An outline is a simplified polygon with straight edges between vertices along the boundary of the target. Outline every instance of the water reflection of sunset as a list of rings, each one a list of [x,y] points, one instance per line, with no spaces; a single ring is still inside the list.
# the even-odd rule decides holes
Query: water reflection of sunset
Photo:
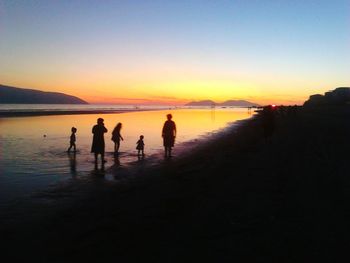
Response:
[[[99,115],[95,114],[79,115],[43,116],[38,117],[12,118],[2,119],[2,132],[4,137],[23,138],[40,138],[44,136],[49,139],[53,139],[62,140],[64,150],[66,142],[63,140],[69,137],[71,126],[77,127],[77,144],[78,148],[87,147],[91,139],[91,129],[99,117],[104,118],[104,122],[108,132],[105,136],[107,152],[112,150],[112,143],[110,143],[111,132],[117,123],[120,122],[124,125],[121,132],[125,139],[122,143],[121,147],[122,151],[129,151],[134,149],[134,145],[141,134],[145,136],[146,149],[153,149],[161,147],[161,131],[163,123],[166,120],[165,115],[171,112],[176,123],[178,132],[177,142],[181,142],[186,140],[190,140],[202,134],[224,127],[227,123],[240,119],[248,118],[248,114],[246,110],[218,109],[180,109],[182,110],[153,111],[135,112],[119,114],[109,114]]]
[[[105,135],[106,149],[106,171],[115,169],[116,167],[130,165],[138,160],[136,153],[136,143],[140,135],[144,135],[146,157],[143,162],[149,164],[159,161],[163,153],[161,130],[166,118],[166,114],[171,113],[176,124],[178,132],[173,153],[175,157],[180,155],[181,150],[189,146],[180,146],[182,142],[187,142],[224,127],[230,122],[250,117],[246,109],[228,109],[179,109],[123,113],[119,114],[103,114],[67,115],[13,118],[0,118],[1,133],[1,147],[0,166],[5,177],[0,177],[0,184],[7,185],[10,189],[17,188],[22,192],[31,191],[36,187],[58,182],[70,178],[87,178],[93,168],[93,156],[90,152],[92,139],[92,126],[96,124],[97,118],[102,117],[108,130]],[[121,133],[125,140],[121,142],[119,159],[113,157],[113,143],[111,139],[111,133],[118,122],[124,124]],[[69,145],[69,138],[72,126],[77,127],[77,156],[67,155],[66,151]],[[196,147],[196,144],[191,144],[191,147]]]

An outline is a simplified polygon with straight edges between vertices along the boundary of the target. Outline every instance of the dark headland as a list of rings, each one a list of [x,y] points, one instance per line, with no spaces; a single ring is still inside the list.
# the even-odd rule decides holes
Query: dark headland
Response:
[[[215,102],[211,100],[202,100],[200,101],[192,101],[186,104],[185,106],[220,106],[239,107],[257,107],[261,105],[244,100],[228,100],[224,102],[220,103]]]
[[[14,259],[35,259],[39,262],[252,262],[347,262],[350,236],[349,218],[350,204],[349,150],[350,146],[350,104],[343,103],[294,107],[277,107],[274,112],[275,128],[271,138],[264,139],[262,125],[264,116],[261,112],[251,119],[241,123],[239,128],[229,130],[214,140],[210,140],[192,152],[162,164],[155,168],[137,171],[139,178],[124,184],[112,185],[107,184],[86,192],[86,196],[68,205],[64,205],[56,195],[52,201],[29,208],[26,214],[19,214],[10,218],[2,217],[1,236],[5,243],[2,247],[4,254]],[[74,188],[61,191],[62,196],[74,196]],[[104,178],[95,178],[96,182],[102,182]]]
[[[88,104],[87,102],[77,97],[69,95],[63,93],[53,92],[46,92],[38,90],[32,89],[26,89],[8,86],[2,85],[0,83],[0,104]]]

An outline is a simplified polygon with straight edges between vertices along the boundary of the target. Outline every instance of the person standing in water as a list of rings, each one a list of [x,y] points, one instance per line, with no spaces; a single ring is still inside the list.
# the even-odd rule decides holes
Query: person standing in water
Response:
[[[67,151],[67,152],[71,152],[70,151],[73,146],[73,151],[75,154],[76,150],[76,143],[75,145],[76,139],[76,135],[75,135],[77,131],[78,130],[74,127],[72,127],[71,130],[72,134],[71,132],[70,141],[70,146]]]
[[[137,146],[136,148],[138,151],[138,155],[139,157],[142,153],[142,156],[144,156],[144,145],[145,145],[143,140],[144,138],[144,136],[142,135],[138,138],[140,139],[136,142]]]
[[[123,137],[122,137],[120,132],[122,127],[122,124],[120,123],[118,123],[114,129],[112,133],[112,137],[111,139],[114,143],[114,150],[115,154],[118,154],[120,145],[120,140],[123,140]]]
[[[106,162],[104,158],[105,149],[104,134],[105,133],[108,131],[105,127],[104,125],[104,121],[102,118],[98,118],[97,121],[97,125],[94,125],[92,129],[93,136],[93,140],[92,145],[91,152],[94,153],[95,159],[95,163],[97,163],[98,155],[99,153],[101,156],[101,160],[103,165],[105,161]]]
[[[165,157],[171,157],[171,154],[172,148],[174,145],[176,134],[176,126],[174,121],[172,121],[172,116],[171,114],[167,114],[167,122],[166,120],[163,126],[162,133],[163,140],[163,144],[165,151]]]

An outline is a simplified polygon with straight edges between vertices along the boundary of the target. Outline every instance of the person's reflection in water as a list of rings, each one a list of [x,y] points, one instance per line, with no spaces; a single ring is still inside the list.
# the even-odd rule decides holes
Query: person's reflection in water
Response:
[[[119,167],[120,165],[120,160],[118,156],[116,156],[118,155],[114,156],[114,165],[115,167]]]
[[[99,168],[97,162],[95,162],[95,166],[93,172],[92,170],[92,175],[99,177],[104,177],[105,175],[105,168],[104,163],[102,163],[100,169]]]
[[[108,169],[108,173],[114,174],[113,175],[115,178],[118,177],[119,173],[120,166],[121,166],[119,157],[118,155],[114,155],[114,164]]]
[[[143,161],[145,159],[145,155],[138,155],[138,161]]]
[[[77,173],[76,168],[76,152],[72,152],[74,153],[68,153],[69,162],[70,166],[70,169],[72,176],[76,176]]]

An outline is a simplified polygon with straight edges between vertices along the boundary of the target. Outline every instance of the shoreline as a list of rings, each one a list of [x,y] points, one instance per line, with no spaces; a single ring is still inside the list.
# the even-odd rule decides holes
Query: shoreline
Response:
[[[4,112],[0,111],[0,118],[5,118],[9,117],[13,118],[18,117],[27,117],[42,116],[63,115],[71,115],[92,114],[115,114],[131,112],[150,111],[154,111],[159,109],[122,109],[120,110],[75,110],[77,111],[71,110],[67,110],[57,111],[53,110],[45,111],[8,111]]]
[[[149,111],[170,110],[184,109],[188,109],[188,107],[184,106],[181,107],[177,106],[174,107],[170,106],[168,107],[142,108],[142,107],[126,109],[96,109],[88,110],[90,109],[82,110],[44,110],[46,109],[40,110],[0,110],[0,118],[5,118],[12,117],[10,118],[21,117],[47,116],[62,115],[69,115],[92,114],[115,114],[131,112]],[[236,109],[249,109],[249,107],[223,107],[215,109],[223,109],[227,108]],[[208,109],[208,107],[199,107],[194,109]]]
[[[350,146],[348,136],[350,132],[349,111],[321,109],[310,111],[301,108],[296,115],[282,115],[276,117],[276,129],[270,140],[264,141],[261,123],[261,114],[243,122],[237,129],[231,129],[178,158],[164,161],[160,166],[137,170],[137,179],[123,184],[110,184],[101,177],[91,175],[99,187],[88,189],[85,196],[66,206],[55,195],[48,204],[38,203],[34,214],[28,214],[35,219],[27,224],[24,217],[13,227],[2,231],[8,242],[5,247],[13,245],[13,251],[22,248],[27,259],[40,255],[45,262],[104,261],[115,259],[126,261],[150,259],[154,262],[180,262],[184,260],[211,262],[229,262],[248,259],[253,262],[292,262],[342,259],[347,252],[343,237],[349,235],[348,220],[344,217],[350,197],[348,173],[348,150]],[[74,189],[63,189],[59,196],[74,195]],[[34,234],[37,238],[32,243],[28,244]]]

